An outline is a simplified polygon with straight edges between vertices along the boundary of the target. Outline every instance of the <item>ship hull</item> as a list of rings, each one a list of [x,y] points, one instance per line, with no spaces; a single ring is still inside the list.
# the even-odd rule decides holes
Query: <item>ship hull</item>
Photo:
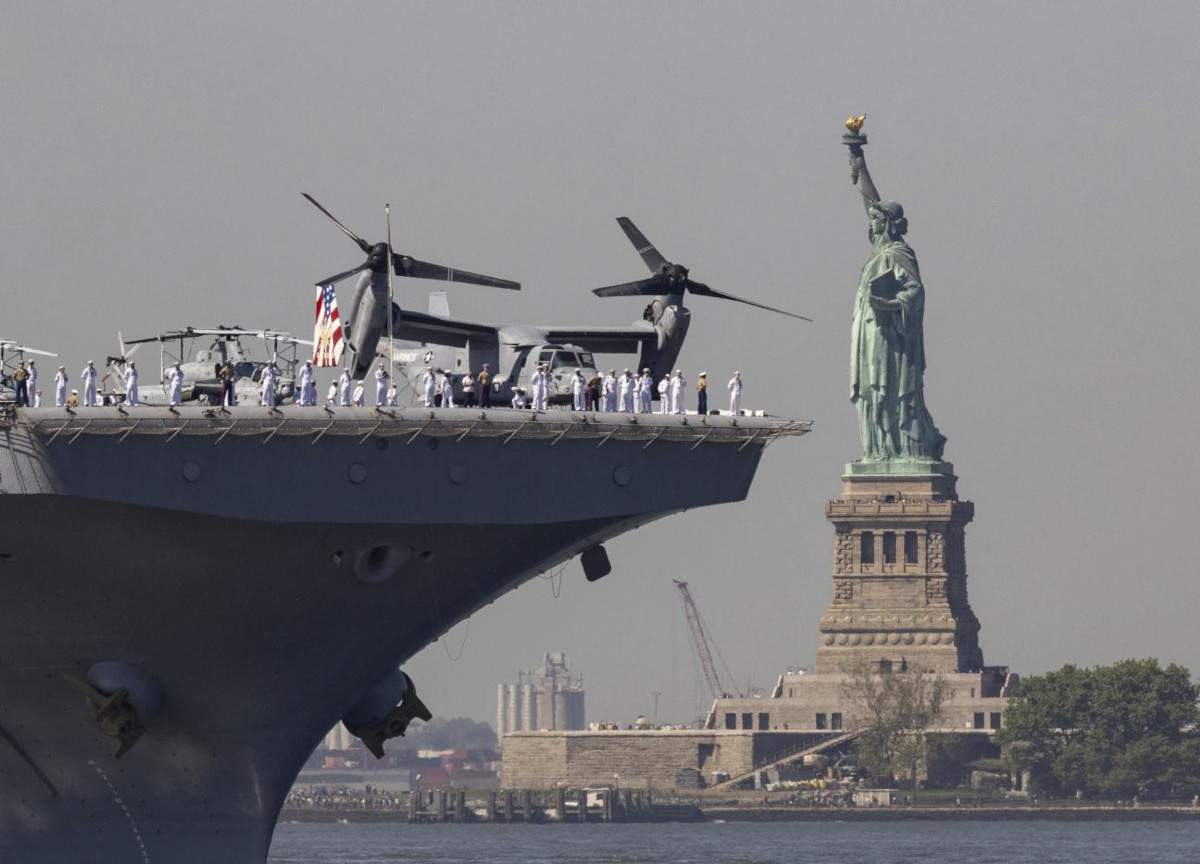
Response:
[[[0,859],[29,862],[73,860],[262,863],[283,798],[310,752],[365,691],[448,628],[535,574],[638,525],[693,506],[741,500],[749,488],[762,447],[708,443],[704,460],[692,442],[653,443],[588,438],[431,437],[432,426],[414,438],[348,435],[249,437],[180,434],[52,436],[49,426],[9,425],[0,455],[0,591]],[[89,720],[89,702],[67,681],[103,661],[136,668],[162,686],[163,706],[129,753],[114,759],[117,744]]]

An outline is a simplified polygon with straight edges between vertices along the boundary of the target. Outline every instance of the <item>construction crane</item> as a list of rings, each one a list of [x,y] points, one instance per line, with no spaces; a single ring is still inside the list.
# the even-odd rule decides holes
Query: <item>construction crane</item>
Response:
[[[673,580],[681,595],[685,615],[701,666],[714,700],[722,697],[727,691],[722,687],[713,658],[714,652],[719,660],[728,680],[732,680],[732,675],[710,638],[689,589],[687,581]]]

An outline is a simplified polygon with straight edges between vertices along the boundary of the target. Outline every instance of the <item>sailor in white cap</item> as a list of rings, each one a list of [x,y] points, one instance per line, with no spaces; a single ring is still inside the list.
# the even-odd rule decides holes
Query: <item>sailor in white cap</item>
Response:
[[[527,407],[527,401],[525,388],[521,387],[516,387],[514,390],[514,394],[511,403],[512,408],[517,409],[523,409]]]
[[[730,413],[736,416],[740,411],[743,383],[740,375],[740,371],[735,371],[734,375],[727,386],[727,388],[730,392]]]
[[[546,411],[548,404],[549,370],[548,365],[544,363],[539,363],[537,370],[531,377],[531,382],[533,389],[532,409],[536,411]]]
[[[584,411],[586,407],[586,396],[587,382],[582,372],[581,368],[575,368],[572,380],[572,386],[573,408],[576,411]]]
[[[60,365],[55,376],[55,403],[56,407],[62,407],[66,405],[68,376],[65,365]]]
[[[444,370],[441,382],[441,392],[442,398],[441,407],[446,408],[451,408],[455,407],[453,396],[453,377],[449,371]]]
[[[432,365],[427,365],[422,377],[422,382],[424,397],[424,407],[432,409],[435,405],[435,395],[436,375],[433,369]]]
[[[125,403],[127,407],[139,407],[138,374],[135,363],[130,362],[127,367],[123,375],[126,393]]]
[[[338,404],[338,396],[339,388],[337,380],[331,381],[327,390],[326,404],[330,407],[336,407]]]
[[[360,380],[355,383],[352,396],[352,404],[358,407],[363,407],[365,403],[365,380]]]
[[[43,391],[39,389],[40,390],[36,390],[34,394],[32,407],[37,408],[42,407],[42,399]]]
[[[184,374],[181,369],[181,364],[176,362],[168,373],[169,397],[169,404],[176,407],[182,403],[182,391],[184,379]]]
[[[83,383],[83,406],[87,407],[91,407],[97,404],[96,393],[97,370],[94,365],[93,361],[89,360],[81,375]]]
[[[670,412],[671,405],[669,392],[671,380],[669,370],[657,385],[657,391],[659,398],[659,414],[666,414]]]
[[[315,405],[315,389],[313,386],[314,377],[313,368],[310,360],[306,360],[300,369],[299,382],[299,398],[295,401],[302,406]],[[310,388],[313,390],[310,401]]]
[[[376,388],[375,407],[380,408],[385,407],[387,403],[387,394],[390,381],[390,377],[384,361],[380,360],[374,373],[376,384]]]
[[[697,414],[704,415],[708,414],[707,399],[707,373],[702,371],[699,375],[696,386],[697,394],[697,405],[698,403]]]
[[[634,413],[634,394],[635,382],[632,377],[630,369],[626,368],[623,372],[619,382],[619,386],[621,409],[622,413]]]
[[[638,412],[645,414],[652,413],[652,402],[654,386],[653,376],[649,368],[645,368],[638,381]]]
[[[30,359],[27,363],[27,371],[28,375],[27,386],[27,393],[31,396],[36,395],[37,391],[37,370],[34,359]],[[41,407],[36,405],[33,407]]]
[[[270,362],[263,370],[261,378],[261,404],[272,409],[276,405],[275,380],[277,367],[274,362]]]
[[[681,369],[677,369],[674,377],[671,382],[671,403],[672,413],[679,414],[684,414],[686,411],[686,380]]]
[[[610,369],[603,379],[602,386],[602,410],[606,412],[615,412],[617,407],[617,381],[615,369]]]
[[[351,403],[352,381],[351,377],[347,368],[343,366],[338,382],[338,404],[344,407],[348,407]]]

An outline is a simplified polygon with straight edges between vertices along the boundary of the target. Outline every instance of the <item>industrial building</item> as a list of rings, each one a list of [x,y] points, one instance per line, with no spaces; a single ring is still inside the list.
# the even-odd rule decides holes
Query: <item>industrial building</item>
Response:
[[[499,684],[497,698],[497,730],[501,738],[511,732],[584,730],[586,726],[582,676],[571,675],[569,656],[563,653],[546,653],[541,668],[520,671],[517,684]]]

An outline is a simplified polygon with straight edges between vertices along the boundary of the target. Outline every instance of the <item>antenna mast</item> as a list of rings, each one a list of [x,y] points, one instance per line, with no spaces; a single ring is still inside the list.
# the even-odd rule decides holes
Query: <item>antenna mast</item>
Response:
[[[394,294],[393,283],[394,265],[392,257],[392,243],[390,217],[390,203],[385,203],[385,213],[387,228],[387,236],[388,258],[387,262],[388,284],[388,328],[389,350],[389,366],[388,373],[389,391],[391,388],[392,376],[395,372],[393,326],[394,328]]]

